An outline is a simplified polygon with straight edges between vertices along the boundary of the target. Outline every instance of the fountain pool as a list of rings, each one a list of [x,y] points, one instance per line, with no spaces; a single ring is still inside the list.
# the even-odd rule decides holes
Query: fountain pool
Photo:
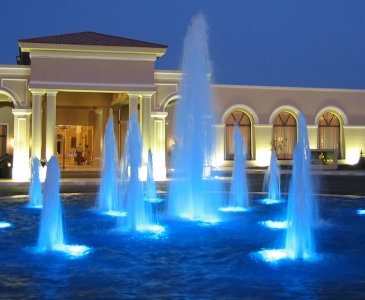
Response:
[[[315,229],[317,241],[316,249],[317,257],[312,261],[293,260],[289,259],[272,262],[263,261],[257,253],[262,249],[273,249],[285,239],[285,230],[267,228],[259,223],[285,215],[287,202],[269,205],[261,204],[262,194],[250,194],[251,211],[231,213],[219,212],[222,222],[213,224],[183,219],[172,219],[164,211],[164,201],[159,207],[165,231],[161,234],[121,232],[115,229],[117,218],[95,213],[94,208],[96,194],[62,194],[63,214],[68,241],[73,244],[87,244],[93,251],[82,257],[72,258],[61,252],[37,253],[30,251],[37,243],[40,210],[26,208],[29,199],[25,196],[0,197],[0,221],[11,223],[10,227],[0,229],[0,254],[2,262],[0,266],[0,298],[43,299],[123,299],[127,298],[146,299],[208,299],[257,298],[261,299],[328,298],[365,298],[365,235],[363,229],[365,225],[365,216],[357,213],[365,204],[365,197],[319,196],[318,203],[321,213],[321,226]]]

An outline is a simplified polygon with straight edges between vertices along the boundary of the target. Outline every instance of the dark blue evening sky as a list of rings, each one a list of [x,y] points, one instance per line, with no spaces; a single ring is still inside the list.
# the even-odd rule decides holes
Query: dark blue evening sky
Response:
[[[214,66],[213,73],[214,82],[224,84],[263,85],[309,87],[365,89],[365,0],[192,0],[92,0],[88,1],[78,0],[1,0],[0,5],[1,14],[0,21],[0,64],[15,64],[15,58],[18,53],[18,39],[85,31],[91,31],[169,45],[166,55],[156,61],[156,69],[175,70],[180,68],[183,41],[191,18],[200,11],[205,14],[210,28],[209,35],[210,55]]]

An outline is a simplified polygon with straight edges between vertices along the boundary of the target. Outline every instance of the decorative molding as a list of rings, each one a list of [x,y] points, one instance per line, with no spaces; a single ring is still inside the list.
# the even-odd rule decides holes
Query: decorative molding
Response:
[[[289,105],[284,105],[275,109],[270,116],[269,120],[269,124],[273,124],[274,118],[281,112],[287,112],[291,113],[294,117],[297,123],[298,121],[298,116],[300,112],[296,107]]]
[[[247,114],[250,118],[251,124],[259,124],[259,120],[258,116],[254,110],[250,107],[246,105],[242,104],[235,104],[226,109],[221,118],[221,124],[225,124],[228,115],[234,111],[242,111]]]
[[[343,124],[341,125],[348,125],[348,119],[345,113],[340,108],[333,106],[328,106],[323,108],[317,113],[317,114],[314,120],[314,125],[318,124],[319,120],[319,119],[324,113],[329,112],[333,113],[341,120]]]
[[[28,89],[27,87],[28,81],[27,79],[5,78],[1,78],[1,87],[9,91],[11,95],[12,95],[15,101],[16,106],[28,106]]]

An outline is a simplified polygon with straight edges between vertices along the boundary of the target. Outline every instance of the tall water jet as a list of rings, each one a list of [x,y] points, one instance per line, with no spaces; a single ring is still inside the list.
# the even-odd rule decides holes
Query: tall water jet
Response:
[[[145,199],[149,201],[155,202],[158,201],[156,186],[156,184],[154,178],[153,169],[153,165],[152,152],[150,148],[148,151],[148,158],[147,171],[146,190],[146,194]]]
[[[118,178],[119,174],[118,165],[119,165],[118,158],[118,154],[116,141],[114,131],[114,123],[112,115],[108,120],[104,137],[103,154],[102,160],[101,179],[98,196],[96,202],[96,210],[108,213],[114,212],[118,210]]]
[[[233,172],[229,197],[229,203],[228,208],[232,208],[236,207],[244,209],[244,210],[249,208],[248,185],[245,168],[246,160],[246,154],[245,143],[238,126],[235,122],[234,131],[234,168]]]
[[[180,89],[180,98],[177,103],[174,129],[175,149],[172,161],[173,174],[169,192],[168,209],[170,215],[187,217],[193,219],[207,221],[218,221],[217,209],[222,203],[222,194],[219,180],[207,180],[203,178],[209,176],[212,155],[216,138],[214,132],[215,118],[211,103],[210,75],[211,69],[208,47],[207,24],[203,15],[197,15],[192,21],[184,41],[184,50],[182,66],[182,79]]]
[[[299,113],[298,138],[298,142],[294,151],[292,177],[289,189],[287,212],[287,227],[285,245],[286,253],[287,257],[294,259],[306,259],[312,257],[315,253],[315,241],[313,228],[318,224],[318,209],[316,200],[313,194],[313,187],[311,175],[311,168],[310,164],[311,156],[308,139],[307,126],[306,121],[303,115]]]
[[[35,157],[31,159],[31,179],[29,189],[29,202],[28,206],[30,207],[41,208],[43,204],[42,189],[40,178],[40,172],[39,172],[41,167],[40,160]]]
[[[278,166],[275,149],[272,149],[271,155],[270,164],[265,174],[264,178],[263,191],[268,193],[267,202],[268,203],[276,203],[281,200],[280,173],[280,167]]]
[[[40,220],[37,250],[41,252],[53,251],[60,245],[64,245],[64,238],[62,216],[62,211],[59,193],[59,188],[60,170],[57,158],[58,157],[52,156],[47,164],[47,170],[44,188],[44,196],[43,207]]]
[[[121,201],[127,214],[127,217],[122,217],[118,218],[118,228],[121,230],[134,232],[138,230],[148,230],[148,227],[154,225],[153,221],[152,204],[148,201],[144,201],[143,186],[139,176],[139,170],[142,165],[142,140],[135,109],[129,120],[128,130],[126,135],[124,151],[122,163],[123,163],[122,170],[123,170],[122,181]],[[129,172],[129,179],[124,178],[127,172]]]

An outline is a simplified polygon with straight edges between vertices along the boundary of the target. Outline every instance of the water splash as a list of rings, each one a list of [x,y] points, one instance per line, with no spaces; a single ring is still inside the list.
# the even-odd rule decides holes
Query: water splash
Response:
[[[43,203],[42,188],[40,178],[40,170],[41,166],[40,161],[37,157],[35,157],[31,159],[31,180],[29,188],[29,202],[28,207],[38,208],[42,208]]]
[[[277,200],[276,202],[272,202],[268,201],[267,205],[268,204],[277,203],[281,200],[280,175],[280,169],[278,165],[276,156],[276,152],[273,148],[271,155],[270,164],[266,173],[265,172],[263,190],[264,192],[268,192],[268,195],[267,200]]]
[[[235,122],[234,129],[234,155],[235,153],[234,162],[234,167],[231,184],[228,207],[239,207],[247,210],[249,207],[248,186],[245,168],[246,162],[246,154],[245,143],[238,126]]]
[[[295,259],[306,259],[315,255],[316,248],[313,228],[318,224],[319,220],[317,203],[313,193],[313,187],[311,175],[311,168],[310,163],[311,155],[309,147],[307,128],[306,120],[302,114],[299,114],[298,138],[298,142],[294,152],[292,176],[289,191],[287,213],[287,229],[286,234],[285,247],[288,257]]]
[[[65,241],[64,238],[62,216],[62,210],[59,192],[59,188],[60,170],[57,158],[58,157],[52,156],[47,164],[47,170],[44,188],[44,202],[40,220],[37,250],[41,252],[46,252],[56,250],[56,245],[63,245]]]
[[[207,24],[203,15],[197,15],[192,21],[184,41],[184,50],[182,68],[183,74],[180,89],[181,98],[177,102],[174,130],[175,146],[174,154],[172,158],[173,178],[169,188],[168,211],[170,215],[186,217],[190,219],[206,221],[220,220],[217,211],[222,202],[221,183],[217,180],[205,179],[210,176],[211,160],[216,138],[213,126],[216,122],[211,103],[210,75],[211,69],[208,46]]]
[[[118,176],[119,172],[118,167],[119,164],[118,159],[118,154],[116,141],[114,131],[114,124],[113,117],[109,117],[106,128],[106,131],[104,137],[103,155],[101,175],[101,180],[98,194],[96,204],[96,210],[103,212],[113,212],[118,211]]]
[[[121,202],[123,203],[124,209],[127,213],[127,217],[119,217],[117,226],[119,230],[127,231],[148,230],[149,226],[158,225],[154,223],[152,208],[152,203],[144,200],[143,187],[139,177],[139,170],[142,165],[142,140],[137,117],[135,109],[130,118],[126,137],[122,164],[122,181]],[[128,170],[130,173],[129,179],[127,179]]]

